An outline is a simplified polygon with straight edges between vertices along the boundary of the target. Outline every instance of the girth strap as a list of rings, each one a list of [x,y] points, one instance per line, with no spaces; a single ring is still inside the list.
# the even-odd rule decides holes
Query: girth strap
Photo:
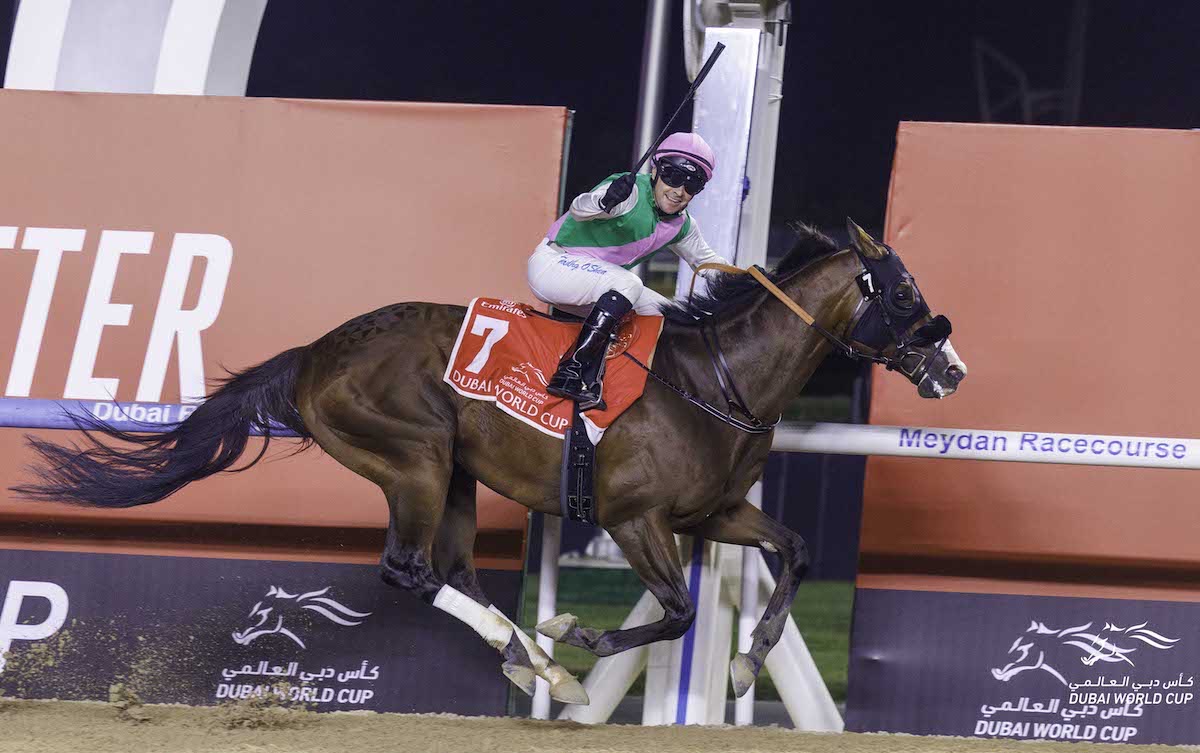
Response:
[[[564,436],[564,443],[560,487],[560,502],[562,514],[565,519],[596,525],[596,513],[594,493],[595,465],[595,448],[588,435],[577,402],[573,407],[573,423]]]

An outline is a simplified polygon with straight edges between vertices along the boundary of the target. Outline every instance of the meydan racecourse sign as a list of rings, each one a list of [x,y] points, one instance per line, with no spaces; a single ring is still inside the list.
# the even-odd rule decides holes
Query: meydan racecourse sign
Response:
[[[793,427],[777,430],[774,449],[838,454],[931,457],[980,460],[1192,469],[1200,468],[1200,440],[1192,439],[984,430],[952,429],[899,426],[871,426],[836,424],[813,424],[806,427]]]

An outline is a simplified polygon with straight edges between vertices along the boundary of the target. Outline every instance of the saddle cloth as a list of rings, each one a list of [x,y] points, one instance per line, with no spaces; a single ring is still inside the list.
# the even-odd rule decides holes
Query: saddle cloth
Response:
[[[472,299],[443,379],[464,397],[495,402],[499,409],[544,433],[561,439],[572,424],[573,401],[545,393],[545,388],[561,357],[576,341],[581,324],[552,320],[523,303],[486,298]],[[615,340],[608,349],[603,394],[607,409],[585,411],[582,416],[593,444],[617,417],[642,395],[648,374],[627,358],[617,358],[626,350],[649,367],[663,324],[662,317],[634,315],[624,321]]]

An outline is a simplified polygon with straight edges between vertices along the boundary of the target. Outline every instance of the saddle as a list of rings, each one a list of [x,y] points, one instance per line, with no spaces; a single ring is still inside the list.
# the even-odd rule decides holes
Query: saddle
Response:
[[[563,353],[574,344],[582,321],[576,317],[544,315],[524,303],[478,297],[470,303],[443,378],[458,393],[469,398],[493,402],[497,408],[542,433],[564,440],[562,496],[563,516],[594,523],[594,449],[609,426],[643,394],[648,372],[620,355],[626,352],[649,366],[663,325],[662,317],[634,315],[624,321],[608,351],[604,391],[606,409],[578,412],[575,402],[546,394],[545,387]]]

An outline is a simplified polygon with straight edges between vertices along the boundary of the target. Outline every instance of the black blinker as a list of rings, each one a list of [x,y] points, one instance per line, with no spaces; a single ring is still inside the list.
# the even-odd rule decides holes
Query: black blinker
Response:
[[[925,345],[935,343],[944,340],[950,336],[952,332],[952,327],[951,323],[947,317],[943,315],[939,315],[928,323],[924,325],[915,332],[913,344],[918,345]]]

